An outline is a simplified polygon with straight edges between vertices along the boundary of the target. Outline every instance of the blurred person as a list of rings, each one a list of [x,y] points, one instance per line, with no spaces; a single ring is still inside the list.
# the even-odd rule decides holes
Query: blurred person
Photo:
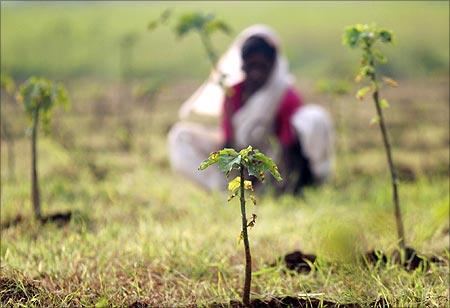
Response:
[[[293,85],[293,78],[289,73],[286,59],[282,56],[278,36],[269,28],[262,25],[255,25],[245,30],[238,36],[229,49],[221,58],[207,81],[183,104],[180,110],[180,118],[185,119],[191,112],[222,117],[220,127],[211,128],[198,123],[184,121],[176,123],[169,132],[168,140],[170,159],[173,169],[211,190],[226,188],[225,176],[216,168],[209,168],[201,172],[197,170],[202,160],[206,159],[211,152],[227,147],[239,150],[250,145],[272,156],[279,166],[284,180],[282,185],[277,188],[279,192],[301,193],[303,187],[323,182],[330,175],[333,152],[333,130],[330,118],[325,110],[318,105],[312,104],[305,105]]]

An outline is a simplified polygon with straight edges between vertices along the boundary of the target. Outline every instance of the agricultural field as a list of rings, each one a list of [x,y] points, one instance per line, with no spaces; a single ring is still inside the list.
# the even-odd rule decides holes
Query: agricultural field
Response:
[[[182,307],[224,305],[241,299],[244,270],[243,245],[238,242],[241,221],[238,201],[227,202],[227,193],[206,191],[172,171],[168,160],[166,138],[170,128],[178,119],[178,108],[206,78],[211,67],[197,38],[193,35],[178,40],[167,25],[148,32],[147,25],[169,7],[175,15],[193,11],[212,12],[232,26],[233,35],[219,34],[213,38],[218,51],[222,53],[242,29],[255,23],[266,23],[278,31],[299,91],[306,102],[318,102],[331,113],[336,131],[336,157],[333,177],[323,186],[306,189],[303,199],[287,195],[276,197],[270,190],[257,196],[258,202],[252,209],[258,216],[257,224],[250,231],[253,266],[251,297],[255,299],[288,296],[310,299],[311,306],[324,306],[328,302],[344,305],[390,307],[449,306],[449,6],[448,2],[233,2],[226,5],[222,2],[107,2],[94,4],[71,2],[1,2],[1,70],[11,75],[18,85],[33,74],[64,83],[69,94],[71,107],[56,109],[48,133],[39,132],[38,157],[43,215],[71,212],[70,222],[63,219],[43,224],[34,220],[30,199],[31,169],[29,122],[21,105],[2,88],[0,298],[1,307]],[[340,43],[346,25],[373,21],[395,32],[395,45],[383,47],[389,61],[380,71],[398,81],[399,87],[380,90],[390,103],[385,115],[400,179],[399,189],[407,244],[425,256],[436,256],[441,261],[409,270],[394,263],[367,266],[360,257],[367,251],[380,249],[391,255],[398,245],[392,202],[390,178],[380,132],[371,120],[376,111],[370,97],[361,102],[354,97],[358,87],[353,81],[358,65],[358,51],[350,51]],[[281,258],[296,249],[318,257],[311,271],[302,274],[287,269]],[[334,96],[323,91],[321,84],[330,80],[345,80],[349,85],[348,93]],[[13,140],[5,139],[4,126],[8,128]]]

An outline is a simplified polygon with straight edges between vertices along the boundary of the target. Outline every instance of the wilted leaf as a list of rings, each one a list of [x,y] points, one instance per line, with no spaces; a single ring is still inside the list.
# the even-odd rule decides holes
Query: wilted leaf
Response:
[[[257,223],[256,222],[257,215],[253,213],[252,216],[252,217],[248,223],[247,226],[249,228],[255,227],[253,226]]]
[[[397,81],[391,78],[384,76],[383,75],[382,79],[385,84],[391,87],[397,87],[399,86]]]
[[[244,180],[244,188],[245,190],[249,190],[253,191],[253,189],[252,182],[248,180]]]
[[[236,177],[228,183],[228,191],[235,193],[240,187],[241,180],[239,176]]]

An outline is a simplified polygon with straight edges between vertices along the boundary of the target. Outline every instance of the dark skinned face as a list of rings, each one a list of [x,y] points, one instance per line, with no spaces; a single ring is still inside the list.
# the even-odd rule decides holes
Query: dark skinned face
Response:
[[[262,87],[266,83],[270,76],[274,63],[274,61],[268,58],[263,54],[259,53],[255,53],[248,56],[244,61],[242,68],[246,76],[245,83],[249,90],[255,91]]]

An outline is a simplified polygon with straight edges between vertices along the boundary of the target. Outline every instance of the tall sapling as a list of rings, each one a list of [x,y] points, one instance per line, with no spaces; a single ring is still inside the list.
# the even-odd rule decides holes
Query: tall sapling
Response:
[[[54,84],[50,81],[44,78],[31,77],[20,86],[17,100],[23,104],[26,112],[31,122],[31,150],[32,156],[31,167],[32,185],[31,189],[32,193],[32,202],[35,218],[38,220],[42,220],[40,197],[40,193],[37,168],[37,140],[39,123],[41,122],[44,130],[48,132],[52,115],[53,108],[59,105],[68,106],[68,99],[67,92],[62,84]]]
[[[392,156],[391,146],[382,110],[389,107],[387,100],[380,98],[380,90],[381,86],[376,68],[381,63],[386,63],[386,58],[375,46],[376,42],[389,43],[393,43],[393,34],[391,31],[379,28],[374,25],[360,24],[356,24],[346,28],[343,38],[343,43],[352,48],[359,48],[363,52],[359,71],[355,79],[356,83],[364,79],[368,80],[369,84],[358,91],[356,95],[358,99],[362,100],[367,93],[371,92],[377,113],[377,117],[373,118],[372,122],[378,122],[381,131],[391,177],[393,194],[393,199],[398,238],[400,247],[403,251],[405,248],[405,237],[400,205],[398,191],[398,178]],[[386,76],[381,79],[389,86],[396,87],[398,85],[396,81]]]
[[[227,34],[231,34],[232,32],[231,27],[222,20],[218,19],[212,14],[206,14],[199,12],[194,12],[180,15],[174,28],[175,33],[180,39],[193,31],[199,35],[202,45],[205,50],[212,67],[216,70],[216,65],[218,61],[218,56],[211,39],[212,33],[221,32]],[[151,31],[160,24],[166,24],[171,15],[171,11],[165,10],[158,20],[153,21],[149,23],[148,27]],[[224,80],[226,76],[221,72],[219,72],[218,84],[225,89]]]
[[[268,170],[277,181],[281,181],[282,179],[275,163],[268,157],[258,150],[250,146],[238,152],[233,149],[227,148],[211,153],[209,157],[199,165],[199,170],[203,170],[212,165],[217,163],[220,170],[228,176],[232,170],[237,170],[240,174],[228,183],[228,189],[231,194],[228,201],[239,195],[242,220],[242,230],[239,238],[243,240],[245,251],[245,270],[244,287],[242,301],[245,306],[250,306],[251,274],[251,257],[250,246],[248,236],[248,228],[253,227],[256,221],[256,215],[252,213],[252,217],[249,222],[246,215],[246,205],[245,190],[253,191],[253,186],[251,181],[245,179],[246,175],[252,176],[259,181],[263,181],[265,172]],[[250,194],[250,198],[255,206],[256,201],[254,196]]]

